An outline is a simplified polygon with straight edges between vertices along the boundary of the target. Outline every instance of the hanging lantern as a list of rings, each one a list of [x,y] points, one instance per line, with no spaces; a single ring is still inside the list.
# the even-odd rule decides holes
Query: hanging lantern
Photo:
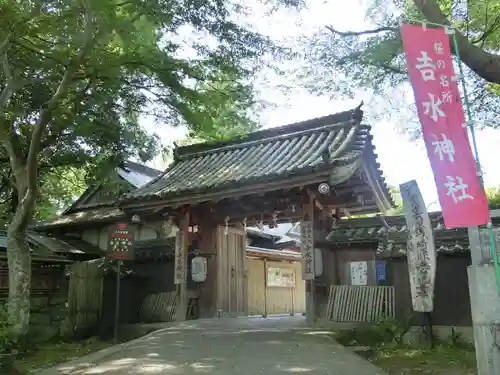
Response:
[[[318,192],[325,195],[329,193],[330,191],[330,187],[329,185],[325,183],[321,183],[318,187]]]

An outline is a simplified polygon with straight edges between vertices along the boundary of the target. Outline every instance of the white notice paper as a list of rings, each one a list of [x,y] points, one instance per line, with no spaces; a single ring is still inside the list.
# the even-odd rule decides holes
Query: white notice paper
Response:
[[[363,286],[367,285],[367,279],[368,279],[367,275],[368,271],[367,262],[365,261],[359,261],[355,262],[351,262],[350,265],[351,281],[351,285],[359,286]]]

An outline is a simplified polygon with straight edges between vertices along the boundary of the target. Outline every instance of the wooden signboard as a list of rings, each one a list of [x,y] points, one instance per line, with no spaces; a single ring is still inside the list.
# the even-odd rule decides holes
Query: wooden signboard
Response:
[[[267,287],[279,287],[294,288],[296,283],[295,282],[295,270],[292,268],[288,268],[268,267],[267,274]]]
[[[433,311],[433,305],[436,263],[436,254],[432,228],[430,219],[427,210],[416,181],[414,180],[401,184],[400,188],[408,231],[407,254],[407,259],[413,307],[414,311],[421,312],[429,312]]]
[[[107,253],[107,257],[111,260],[133,260],[135,255],[134,242],[134,231],[129,223],[118,223],[111,226],[108,235]]]
[[[174,274],[174,284],[183,284],[187,276],[186,271],[187,265],[184,264],[186,258],[184,255],[184,232],[179,230],[176,235],[175,248]]]
[[[300,246],[302,255],[302,276],[303,280],[315,280],[315,253],[313,239],[313,226],[311,221],[304,221],[300,223],[301,231],[301,236],[300,240],[301,244]]]

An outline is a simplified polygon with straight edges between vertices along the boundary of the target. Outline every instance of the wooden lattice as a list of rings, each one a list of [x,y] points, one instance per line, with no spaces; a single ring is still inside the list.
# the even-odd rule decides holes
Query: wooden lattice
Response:
[[[395,318],[395,290],[393,286],[361,286],[339,285],[331,285],[328,302],[326,309],[326,318],[331,321],[349,323],[367,323],[376,322],[380,317]]]

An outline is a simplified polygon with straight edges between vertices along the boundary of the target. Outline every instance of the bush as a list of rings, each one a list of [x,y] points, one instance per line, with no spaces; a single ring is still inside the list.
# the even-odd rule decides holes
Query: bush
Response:
[[[9,322],[8,312],[5,306],[0,306],[0,354],[10,353],[13,347],[14,342],[14,338],[12,334],[11,325]]]
[[[407,332],[404,326],[401,322],[394,318],[380,317],[372,328],[377,334],[380,338],[380,343],[395,343],[399,344],[402,342],[404,334]]]
[[[399,344],[402,342],[404,334],[406,333],[405,325],[393,318],[380,317],[375,324],[369,324],[352,329],[337,331],[335,335],[336,340],[342,344],[348,346],[357,346],[355,345],[367,346],[375,348],[381,345],[394,344]]]

